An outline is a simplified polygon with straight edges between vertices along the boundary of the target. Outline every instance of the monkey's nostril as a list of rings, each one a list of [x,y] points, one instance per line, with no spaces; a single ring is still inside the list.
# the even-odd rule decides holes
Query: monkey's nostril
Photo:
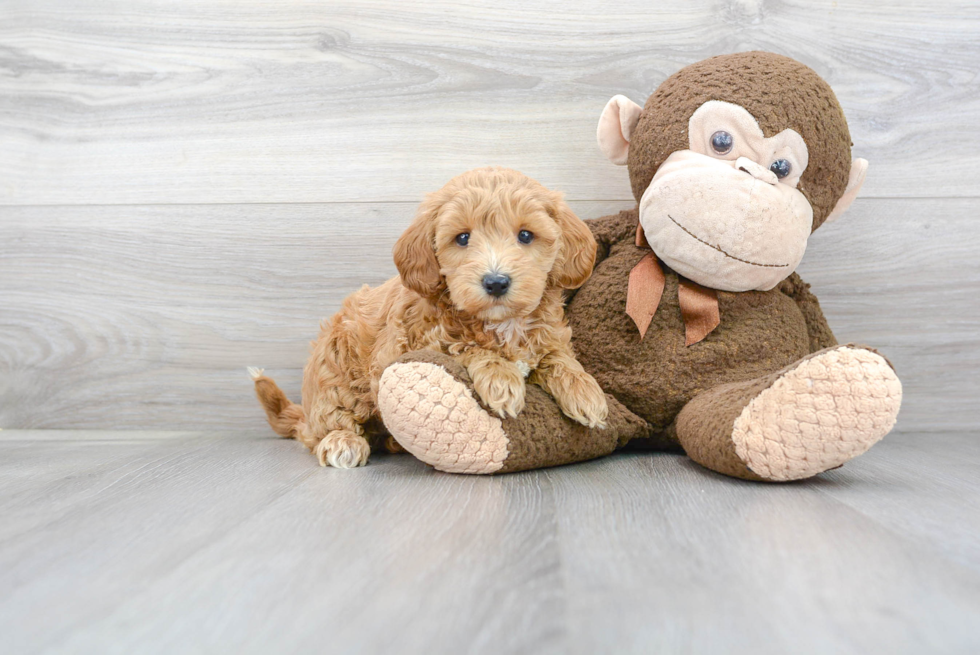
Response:
[[[511,280],[509,276],[497,273],[492,274],[487,274],[482,278],[483,287],[488,294],[495,297],[500,297],[507,293]]]
[[[756,162],[745,157],[739,157],[736,161],[735,165],[737,170],[744,172],[758,180],[772,184],[776,184],[779,180],[772,171],[760,165]]]

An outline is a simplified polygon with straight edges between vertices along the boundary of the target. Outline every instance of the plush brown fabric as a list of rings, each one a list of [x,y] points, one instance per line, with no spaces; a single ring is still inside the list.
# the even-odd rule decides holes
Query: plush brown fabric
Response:
[[[518,417],[505,419],[502,424],[509,441],[508,447],[509,455],[499,473],[512,472],[560,465],[592,459],[610,454],[620,445],[650,433],[647,423],[633,414],[612,397],[608,397],[609,411],[606,428],[601,430],[588,428],[565,417],[551,397],[537,386],[529,385],[527,389],[526,407]]]
[[[649,425],[624,407],[612,397],[608,397],[609,411],[606,429],[592,430],[564,416],[552,398],[538,386],[528,384],[526,391],[526,407],[517,418],[506,418],[500,422],[508,439],[508,456],[500,473],[511,472],[571,463],[608,455],[619,446],[632,440],[651,436]],[[472,382],[464,367],[451,357],[432,350],[419,350],[402,355],[395,363],[423,362],[438,365],[470,389],[472,396],[484,410],[488,409],[473,388]]]
[[[506,418],[502,422],[507,435],[528,433],[528,427],[533,427],[535,440],[542,443],[574,444],[576,439],[593,439],[589,435],[590,429],[564,416],[550,396],[536,385],[528,384],[526,388],[526,409],[516,418]],[[611,452],[618,445],[624,445],[633,439],[651,437],[652,433],[646,421],[636,416],[607,394],[609,409],[607,428],[603,431],[603,438],[596,440],[601,443],[609,442],[610,446],[582,444],[583,454],[579,459],[587,459]],[[425,362],[440,366],[470,389],[474,398],[483,409],[490,410],[474,390],[472,381],[463,365],[451,356],[433,350],[420,350],[407,353],[397,358],[396,363]],[[521,453],[535,452],[547,458],[548,446],[517,444],[512,449],[513,457],[522,457]],[[509,465],[504,470],[522,470]],[[519,466],[516,459],[512,466]],[[586,455],[594,450],[596,454]]]
[[[849,345],[829,347],[812,354],[775,373],[744,382],[722,385],[701,393],[683,408],[676,421],[677,435],[687,454],[695,461],[715,471],[743,479],[777,481],[802,479],[835,467],[866,451],[893,427],[901,400],[901,385],[888,361],[872,350]]]
[[[813,206],[813,230],[819,227],[831,212],[846,187],[851,163],[849,130],[841,107],[829,85],[810,68],[790,58],[766,52],[747,52],[709,58],[686,67],[667,78],[648,99],[638,122],[630,137],[628,164],[633,193],[638,202],[657,169],[671,153],[688,148],[688,120],[695,110],[706,101],[715,100],[741,105],[756,118],[766,137],[770,137],[787,128],[795,130],[804,138],[809,152],[809,164],[801,179],[798,187]]]
[[[658,258],[651,252],[642,258],[631,271],[628,284],[626,312],[635,322],[642,340],[659,305],[665,285],[666,279]],[[720,323],[720,319],[717,292],[686,279],[679,279],[678,299],[686,331],[685,345],[689,346],[702,340]],[[640,248],[645,248],[645,241],[642,237],[642,231],[638,227],[636,243]]]
[[[676,424],[677,437],[685,452],[692,460],[712,470],[729,476],[758,481],[764,479],[755,473],[738,457],[732,438],[732,427],[745,406],[772,383],[774,375],[747,381],[727,384],[705,391],[686,405],[677,417]]]
[[[628,278],[633,267],[648,251],[636,247],[634,240],[634,212],[624,212],[587,222],[593,230],[605,255],[590,279],[566,306],[566,314],[573,332],[573,346],[580,361],[606,391],[639,416],[650,422],[655,432],[664,433],[682,407],[698,393],[721,384],[751,379],[780,369],[811,352],[808,325],[798,304],[778,288],[766,292],[718,293],[721,324],[702,341],[689,347],[685,345],[685,328],[678,300],[678,275],[664,265],[666,285],[657,310],[642,341],[634,322],[625,312]]]
[[[838,343],[822,312],[819,302],[815,295],[810,292],[810,285],[803,281],[799,275],[795,272],[778,286],[779,291],[794,300],[799,308],[806,322],[810,341],[810,351],[815,352],[833,346]]]

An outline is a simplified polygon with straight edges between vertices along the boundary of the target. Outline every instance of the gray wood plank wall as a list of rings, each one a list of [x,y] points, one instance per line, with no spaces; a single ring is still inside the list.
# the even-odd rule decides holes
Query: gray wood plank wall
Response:
[[[263,428],[243,366],[266,366],[294,396],[316,323],[361,283],[377,283],[394,273],[389,250],[422,196],[462,170],[488,164],[512,166],[567,194],[582,217],[599,216],[631,205],[626,171],[604,161],[594,142],[595,121],[608,97],[621,92],[640,103],[670,72],[710,55],[750,49],[772,50],[806,62],[833,84],[850,121],[855,154],[872,162],[862,198],[843,219],[816,232],[800,273],[813,284],[840,339],[875,345],[894,361],[908,394],[898,428],[925,432],[977,426],[980,385],[980,190],[980,3],[962,0],[933,4],[900,0],[889,2],[642,1],[554,3],[540,2],[277,2],[200,0],[191,6],[138,0],[120,4],[106,0],[0,0],[0,428]]]

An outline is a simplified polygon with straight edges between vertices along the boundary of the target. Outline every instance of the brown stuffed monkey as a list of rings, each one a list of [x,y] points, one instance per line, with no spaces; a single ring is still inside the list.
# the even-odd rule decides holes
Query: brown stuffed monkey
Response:
[[[449,357],[429,351],[412,352],[388,367],[380,381],[379,408],[386,427],[403,448],[441,471],[490,474],[559,465],[602,456],[628,444],[683,449],[693,460],[714,471],[744,479],[782,481],[806,478],[841,465],[866,451],[893,428],[901,401],[901,385],[888,361],[871,349],[837,343],[810,289],[795,272],[812,231],[841,214],[855,197],[865,177],[867,161],[851,158],[849,132],[841,107],[829,86],[811,69],[791,59],[770,53],[750,52],[711,58],[684,68],[664,81],[642,108],[620,95],[609,101],[599,120],[598,145],[612,162],[627,165],[637,208],[588,222],[599,246],[593,275],[569,300],[566,311],[578,359],[606,391],[610,415],[605,428],[589,428],[565,418],[549,395],[529,383],[525,410],[515,418],[498,418],[480,404],[463,369]]]

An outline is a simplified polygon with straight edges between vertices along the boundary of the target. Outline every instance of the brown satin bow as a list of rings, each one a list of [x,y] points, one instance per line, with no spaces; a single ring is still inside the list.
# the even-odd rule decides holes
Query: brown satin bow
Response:
[[[666,281],[662,268],[656,255],[652,251],[640,260],[631,271],[628,284],[626,312],[634,321],[638,328],[642,340],[659,305]],[[701,341],[720,324],[720,316],[716,291],[702,286],[679,276],[678,298],[682,316],[685,326],[685,345],[690,346]],[[636,246],[643,248],[650,248],[643,233],[642,226],[637,225]]]

